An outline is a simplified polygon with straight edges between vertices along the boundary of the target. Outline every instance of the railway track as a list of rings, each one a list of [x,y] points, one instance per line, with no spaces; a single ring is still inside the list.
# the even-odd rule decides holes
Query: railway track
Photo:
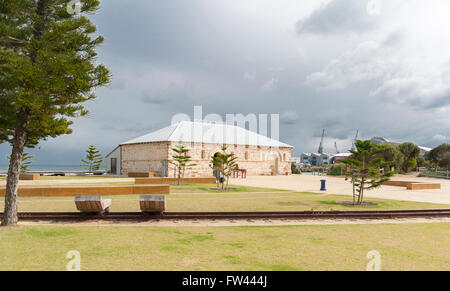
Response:
[[[130,221],[163,220],[165,219],[178,220],[186,219],[195,220],[252,219],[384,219],[407,218],[442,217],[450,217],[450,209],[419,209],[415,210],[401,210],[365,211],[306,211],[262,212],[166,212],[154,214],[146,214],[139,212],[112,212],[101,214],[90,214],[74,212],[23,212],[19,213],[19,220],[26,221],[74,221],[97,220],[111,220],[115,221],[119,220]],[[0,213],[0,219],[4,214]]]

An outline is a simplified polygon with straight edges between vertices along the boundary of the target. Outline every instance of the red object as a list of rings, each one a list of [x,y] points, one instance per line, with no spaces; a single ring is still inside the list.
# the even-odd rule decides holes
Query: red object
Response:
[[[290,174],[287,172],[285,172],[285,175],[288,176]]]
[[[233,178],[237,178],[235,177],[239,178],[239,174],[241,174],[241,176],[244,180],[246,178],[247,170],[245,169],[238,169],[234,171],[233,172]]]

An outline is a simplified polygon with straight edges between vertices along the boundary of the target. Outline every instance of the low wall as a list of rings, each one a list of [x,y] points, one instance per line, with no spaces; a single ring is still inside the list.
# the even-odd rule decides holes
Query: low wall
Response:
[[[155,177],[151,178],[136,178],[135,180],[135,184],[173,184],[177,182],[173,179],[175,178],[165,177],[162,178],[158,177]],[[214,177],[188,177],[184,178],[184,184],[207,183],[216,183],[216,178]]]
[[[33,174],[23,173],[19,175],[19,180],[40,180],[40,174]]]
[[[384,185],[395,186],[399,186],[406,187],[410,184],[414,182],[406,181],[388,181],[382,184]]]
[[[128,177],[138,177],[143,178],[154,177],[154,172],[129,172],[128,175]]]
[[[170,189],[169,185],[130,185],[128,186],[91,186],[69,187],[41,187],[19,188],[18,192],[19,196],[23,197],[56,196],[54,197],[63,196],[90,195],[103,195],[107,196],[112,195],[125,195],[148,194],[170,194]],[[6,189],[4,188],[0,188],[0,196],[4,196]]]
[[[436,189],[441,189],[441,184],[437,183],[410,183],[407,187],[408,190],[419,190]]]
[[[383,185],[396,186],[405,187],[409,190],[418,190],[437,189],[441,189],[441,184],[439,183],[418,182],[410,181],[388,181],[383,184]]]

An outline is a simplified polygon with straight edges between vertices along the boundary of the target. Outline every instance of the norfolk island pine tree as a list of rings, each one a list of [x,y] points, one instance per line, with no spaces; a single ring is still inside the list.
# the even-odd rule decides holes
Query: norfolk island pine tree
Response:
[[[92,173],[99,170],[103,162],[103,158],[102,156],[96,148],[96,147],[92,145],[91,144],[87,150],[86,149],[86,154],[85,159],[80,160],[85,164],[81,166],[83,166],[87,169],[89,173]]]
[[[369,140],[364,141],[358,140],[355,143],[356,150],[349,150],[352,154],[350,158],[341,160],[341,162],[347,166],[346,176],[346,180],[350,179],[353,187],[353,205],[362,205],[364,198],[364,191],[374,189],[379,187],[384,183],[388,181],[393,174],[391,171],[384,171],[382,174],[380,171],[390,166],[392,162],[386,162],[383,157],[378,156],[384,149],[378,147]]]
[[[188,154],[190,150],[183,145],[180,141],[176,146],[171,149],[176,153],[173,157],[174,161],[168,161],[175,166],[175,170],[174,178],[179,186],[181,182],[182,179],[184,184],[184,177],[186,168],[190,168],[195,166],[197,165],[193,163],[189,164],[191,162],[192,158]]]
[[[96,28],[85,14],[95,13],[100,4],[100,0],[81,0],[80,15],[69,14],[67,7],[70,0],[4,0],[0,6],[0,89],[0,143],[7,142],[12,146],[12,152],[8,172],[5,200],[5,209],[1,225],[17,225],[17,202],[19,174],[25,147],[33,148],[43,139],[71,133],[72,119],[87,115],[87,111],[83,105],[86,101],[95,99],[95,88],[109,84],[110,73],[106,67],[96,63],[96,47],[103,42],[103,37],[95,34]]]

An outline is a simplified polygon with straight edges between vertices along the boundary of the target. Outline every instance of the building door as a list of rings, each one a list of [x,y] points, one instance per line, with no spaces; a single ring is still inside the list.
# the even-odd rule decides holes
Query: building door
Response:
[[[111,174],[117,174],[117,158],[111,158]]]
[[[277,156],[274,161],[275,174],[278,174],[279,172],[279,159]]]
[[[161,161],[162,163],[162,171],[161,176],[163,177],[167,177],[167,160],[163,160]]]

